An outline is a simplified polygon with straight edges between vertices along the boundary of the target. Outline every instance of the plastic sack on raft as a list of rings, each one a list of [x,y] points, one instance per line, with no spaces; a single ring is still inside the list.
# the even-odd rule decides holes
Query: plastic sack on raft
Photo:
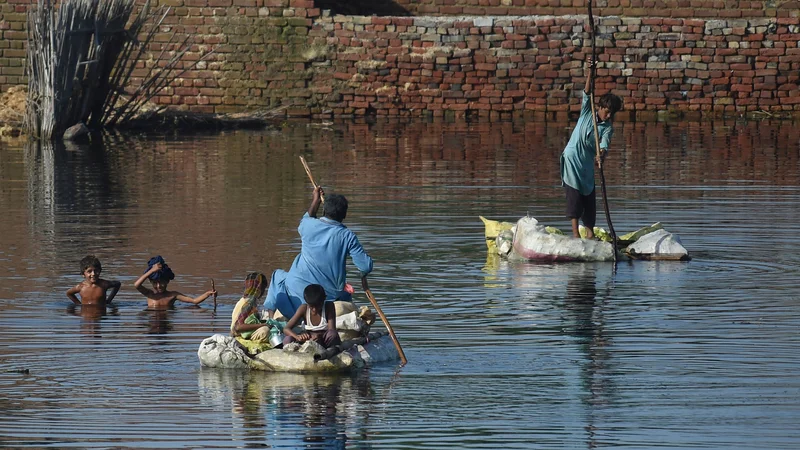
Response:
[[[206,367],[245,369],[253,368],[252,359],[238,343],[235,338],[219,334],[216,334],[203,340],[198,351],[198,356],[202,365]]]
[[[555,262],[562,261],[612,261],[614,257],[614,249],[611,243],[593,240],[577,239],[570,236],[549,233],[544,225],[540,224],[536,219],[529,217],[524,217],[517,222],[514,231],[512,248],[508,258]]]
[[[334,373],[346,372],[362,368],[369,364],[396,360],[400,357],[389,335],[385,335],[362,343],[350,345],[341,344],[346,349],[326,359],[318,360],[314,358],[323,350],[315,343],[291,344],[285,349],[272,349],[264,351],[252,357],[246,354],[234,338],[218,334],[203,340],[198,350],[198,356],[202,366],[215,368],[260,370],[274,372]]]
[[[651,259],[688,259],[688,250],[683,246],[679,237],[663,229],[659,229],[641,237],[624,251],[633,257],[640,255],[646,255]]]
[[[620,241],[635,241],[644,236],[648,234],[658,230],[663,229],[661,222],[657,222],[650,226],[643,227],[637,230],[623,235],[618,237]]]
[[[479,216],[485,227],[485,236],[487,248],[492,250],[495,245],[496,241],[500,234],[509,230],[515,225],[509,222],[504,222],[487,219],[483,216]]]

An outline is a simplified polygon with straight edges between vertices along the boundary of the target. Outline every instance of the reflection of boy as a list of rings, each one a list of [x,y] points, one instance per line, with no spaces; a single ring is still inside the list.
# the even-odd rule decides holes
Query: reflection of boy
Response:
[[[622,98],[608,92],[598,100],[597,123],[601,152],[599,157],[596,152],[590,92],[591,86],[591,70],[589,70],[583,95],[580,116],[568,143],[561,156],[560,163],[561,176],[567,200],[566,217],[570,219],[574,237],[579,238],[578,220],[581,219],[587,229],[587,239],[594,238],[593,228],[596,220],[596,204],[594,164],[600,165],[607,155],[611,137],[613,133],[612,122],[615,113],[622,109]],[[589,66],[595,63],[589,60]]]
[[[81,273],[84,277],[84,281],[70,289],[66,293],[67,297],[75,304],[92,305],[105,305],[110,304],[122,285],[119,281],[110,281],[99,278],[102,270],[100,261],[94,256],[90,255],[82,259],[80,263]],[[113,290],[107,295],[109,289]]]
[[[346,291],[346,259],[348,255],[364,277],[373,270],[373,261],[360,244],[355,234],[342,223],[346,216],[348,208],[347,199],[343,196],[334,194],[327,197],[323,209],[324,217],[317,219],[317,213],[324,193],[320,187],[316,187],[308,210],[301,220],[298,230],[302,243],[301,253],[295,259],[289,271],[274,270],[264,305],[272,318],[276,309],[285,317],[291,318],[303,303],[304,289],[311,284],[318,284],[322,286],[328,300],[351,300],[351,292]]]

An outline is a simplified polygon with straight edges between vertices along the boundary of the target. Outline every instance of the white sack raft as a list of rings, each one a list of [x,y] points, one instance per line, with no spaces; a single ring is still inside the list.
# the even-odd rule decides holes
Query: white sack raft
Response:
[[[356,370],[375,363],[400,359],[398,353],[390,337],[384,333],[373,333],[374,338],[365,343],[353,343],[359,340],[346,341],[334,349],[325,349],[315,342],[296,343],[290,344],[281,349],[270,349],[257,354],[253,357],[249,356],[234,337],[217,334],[203,340],[198,350],[198,356],[203,367],[234,369],[249,369],[276,372],[319,373],[344,372]]]
[[[611,237],[605,230],[595,227],[594,234],[601,240],[587,239],[576,239],[552,227],[546,227],[530,216],[522,218],[514,224],[489,220],[481,217],[485,225],[485,235],[488,249],[510,259],[550,262],[572,262],[613,261],[615,250],[611,242]],[[689,260],[688,252],[682,245],[679,237],[664,230],[660,222],[653,225],[618,237],[618,243],[626,245],[617,255],[618,259],[675,260]],[[582,236],[587,231],[581,226]]]

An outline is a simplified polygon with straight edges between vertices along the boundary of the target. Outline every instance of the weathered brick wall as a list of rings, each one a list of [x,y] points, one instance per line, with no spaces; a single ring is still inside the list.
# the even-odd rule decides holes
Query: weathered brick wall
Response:
[[[584,30],[585,16],[451,19],[445,18],[336,17],[318,17],[310,36],[325,40],[330,47],[320,60],[313,80],[324,82],[311,88],[321,105],[311,110],[312,114],[331,109],[334,114],[362,114],[371,110],[383,115],[442,114],[442,110],[487,112],[538,111],[564,111],[577,104],[568,100],[583,87],[583,62],[589,49],[588,33]],[[673,109],[687,111],[782,111],[798,109],[798,85],[800,22],[796,18],[719,20],[605,17],[600,20],[598,45],[599,60],[597,92],[612,91],[624,97],[628,111]]]
[[[796,16],[800,4],[796,1],[776,0],[759,1],[713,0],[593,0],[594,11],[601,10],[604,15],[617,15],[631,17],[717,18],[766,17],[785,17]],[[397,4],[406,10],[411,15],[491,15],[495,16],[508,15],[563,15],[586,14],[587,0],[396,0]]]
[[[403,116],[465,114],[496,115],[526,112],[562,114],[577,107],[576,98],[584,81],[583,65],[589,45],[584,16],[421,17],[339,16],[320,11],[312,0],[160,0],[174,7],[151,50],[159,52],[174,30],[180,35],[191,34],[196,41],[186,61],[193,61],[213,47],[216,53],[187,74],[155,100],[199,112],[239,112],[282,106],[286,115],[326,117],[370,114]],[[800,112],[800,89],[798,85],[800,21],[797,17],[772,17],[737,19],[714,19],[608,16],[605,8],[599,10],[598,49],[600,53],[597,88],[600,93],[611,91],[624,97],[627,115],[666,110],[709,112]],[[0,87],[23,83],[24,13],[28,0],[0,0]],[[151,60],[133,74],[141,78],[153,64]],[[764,9],[768,2],[740,2]]]

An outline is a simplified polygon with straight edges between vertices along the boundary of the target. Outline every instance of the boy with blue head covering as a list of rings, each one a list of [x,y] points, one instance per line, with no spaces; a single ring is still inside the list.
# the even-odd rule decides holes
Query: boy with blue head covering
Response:
[[[217,292],[213,289],[199,296],[194,298],[186,296],[178,292],[166,290],[168,283],[175,278],[174,274],[161,256],[155,256],[148,261],[148,269],[134,282],[134,287],[147,298],[148,308],[153,309],[165,309],[173,306],[176,301],[198,304]],[[151,282],[153,289],[148,289],[142,285],[148,278]]]

